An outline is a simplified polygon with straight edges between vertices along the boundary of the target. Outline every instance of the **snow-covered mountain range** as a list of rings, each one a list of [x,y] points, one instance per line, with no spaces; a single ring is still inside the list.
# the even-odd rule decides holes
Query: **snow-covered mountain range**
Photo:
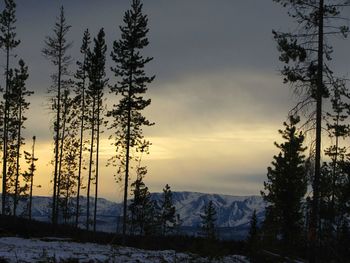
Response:
[[[222,238],[231,238],[240,239],[245,237],[248,230],[251,217],[254,210],[256,210],[258,221],[262,221],[264,217],[265,204],[260,196],[235,196],[216,194],[208,194],[193,192],[173,192],[173,200],[177,213],[181,216],[183,231],[192,234],[197,234],[200,224],[200,216],[204,205],[211,201],[215,207],[217,212],[217,225],[219,229],[219,233]],[[121,228],[120,217],[122,213],[122,203],[112,202],[99,197],[97,208],[97,229],[108,232],[114,232]],[[42,221],[49,221],[50,217],[50,207],[51,197],[33,197],[33,204],[32,215],[34,219]],[[81,210],[81,226],[83,227],[86,220],[85,213],[85,209]],[[155,200],[159,200],[163,197],[161,193],[153,193],[151,197]],[[81,206],[85,208],[86,198],[81,198]],[[95,200],[91,199],[91,211]]]

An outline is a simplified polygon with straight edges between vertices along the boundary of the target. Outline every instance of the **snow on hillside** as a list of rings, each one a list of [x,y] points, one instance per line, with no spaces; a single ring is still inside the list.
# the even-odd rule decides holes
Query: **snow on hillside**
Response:
[[[25,263],[34,262],[58,262],[70,260],[70,262],[102,262],[129,263],[133,262],[144,263],[171,263],[180,262],[184,263],[189,262],[201,262],[246,263],[250,262],[244,256],[227,256],[218,260],[211,260],[191,254],[177,253],[171,250],[163,251],[150,251],[132,248],[107,245],[101,245],[90,243],[81,243],[69,242],[62,240],[52,239],[48,241],[36,239],[27,239],[12,237],[0,238],[0,260],[11,263],[21,262]]]
[[[236,196],[213,194],[208,194],[193,192],[173,192],[173,200],[177,211],[180,215],[182,222],[182,226],[192,230],[189,233],[195,234],[200,224],[200,216],[203,206],[210,201],[212,201],[217,211],[217,226],[225,229],[226,238],[230,238],[229,235],[236,235],[237,230],[241,232],[239,238],[244,238],[249,226],[251,216],[255,209],[257,213],[258,221],[261,222],[264,217],[265,204],[260,196]],[[118,225],[118,219],[122,212],[122,204],[109,201],[99,197],[97,209],[97,229],[102,231],[111,232],[116,232]],[[47,197],[34,197],[33,204],[33,218],[42,221],[50,221],[50,202],[51,198]],[[86,198],[81,198],[81,227],[84,227]],[[162,197],[162,193],[152,193],[152,199],[159,201]],[[19,208],[19,212],[25,206],[23,201]],[[235,229],[233,234],[227,229]],[[94,200],[92,198],[90,204],[93,204]]]
[[[265,204],[261,197],[257,196],[236,196],[213,194],[207,194],[192,192],[174,192],[173,195],[174,203],[181,218],[184,226],[190,226],[194,227],[200,224],[200,216],[204,205],[211,201],[216,209],[217,213],[217,225],[220,227],[237,227],[249,224],[253,211],[256,210],[258,218],[261,222],[264,216],[264,212]],[[154,194],[160,198],[161,194]]]

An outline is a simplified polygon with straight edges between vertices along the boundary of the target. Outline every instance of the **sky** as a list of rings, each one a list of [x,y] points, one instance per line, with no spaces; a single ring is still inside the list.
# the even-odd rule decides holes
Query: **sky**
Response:
[[[144,0],[144,10],[149,19],[149,45],[142,53],[155,58],[146,68],[147,73],[156,75],[155,81],[149,85],[147,95],[153,102],[143,113],[156,125],[144,129],[145,137],[152,142],[150,154],[143,159],[149,170],[145,180],[151,192],[160,192],[166,183],[175,191],[192,191],[238,195],[258,195],[262,189],[268,167],[274,154],[278,152],[273,142],[280,141],[278,131],[287,117],[288,112],[297,100],[289,87],[283,84],[279,71],[283,66],[278,60],[278,52],[272,36],[272,29],[286,31],[295,28],[284,9],[271,0]],[[50,181],[54,167],[49,163],[53,156],[52,121],[53,116],[49,109],[47,90],[51,83],[50,75],[55,70],[41,54],[46,36],[50,35],[61,5],[65,7],[67,23],[72,26],[67,38],[74,43],[70,52],[74,60],[80,59],[79,52],[83,31],[88,27],[93,37],[104,26],[109,55],[113,41],[120,38],[119,26],[122,22],[123,15],[130,5],[128,0],[74,0],[37,1],[17,0],[17,34],[22,43],[15,51],[17,57],[12,57],[12,63],[21,57],[25,60],[29,67],[28,89],[36,92],[32,97],[25,134],[27,141],[25,149],[29,150],[32,136],[37,135],[37,146],[38,168],[35,181],[42,188],[36,188],[34,194],[41,195],[50,195],[52,191]],[[120,200],[122,196],[121,185],[116,183],[113,176],[115,168],[104,166],[113,152],[107,130],[102,136],[101,159],[100,196],[113,200]],[[334,42],[335,50],[332,63],[340,75],[347,76],[350,58],[349,41],[337,38]],[[108,56],[107,63],[107,74],[112,85],[116,80],[109,68],[114,64]],[[107,99],[111,103],[118,101],[106,88]],[[4,67],[4,54],[1,52],[1,66]],[[75,71],[74,62],[70,70]]]

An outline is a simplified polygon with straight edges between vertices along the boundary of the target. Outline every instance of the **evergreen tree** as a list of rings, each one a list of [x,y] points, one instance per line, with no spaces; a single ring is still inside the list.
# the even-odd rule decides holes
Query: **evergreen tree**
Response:
[[[173,203],[172,194],[170,187],[167,183],[165,187],[163,190],[163,198],[161,202],[160,209],[160,217],[161,231],[162,235],[166,235],[174,229],[176,225],[177,220],[176,219],[176,209]]]
[[[8,143],[9,103],[9,95],[11,87],[9,82],[10,66],[10,58],[12,54],[12,50],[17,47],[20,43],[20,41],[16,39],[15,27],[16,19],[16,5],[14,0],[4,0],[5,7],[0,16],[0,48],[4,49],[6,55],[5,78],[5,83],[4,104],[2,129],[3,135],[3,154],[2,189],[2,214],[5,214],[5,210],[7,206],[7,174],[8,166],[7,168],[8,152]]]
[[[60,171],[59,192],[59,203],[62,210],[62,214],[65,224],[71,219],[75,212],[75,205],[72,199],[76,194],[77,180],[78,161],[79,155],[79,139],[77,136],[77,127],[74,127],[75,123],[72,123],[72,118],[67,121],[69,125],[66,130],[66,135],[64,138],[64,142],[62,152],[62,160],[60,160],[61,167]],[[74,116],[75,112],[71,110],[67,115],[73,118],[72,113]]]
[[[144,176],[146,175],[147,171],[146,167],[137,167],[137,178],[131,185],[131,189],[133,197],[129,206],[130,214],[130,233],[134,234],[145,235],[151,234],[154,229],[155,223],[155,203],[151,199],[151,195],[149,191],[147,186],[143,183]]]
[[[258,223],[257,219],[256,210],[254,210],[250,221],[250,227],[247,240],[248,247],[248,251],[251,262],[258,262],[257,254],[259,238],[258,231]]]
[[[90,42],[90,34],[88,30],[85,30],[81,47],[80,52],[83,56],[82,62],[78,61],[77,63],[78,69],[75,75],[76,80],[75,91],[76,94],[75,103],[79,119],[78,124],[80,131],[79,156],[77,183],[76,211],[76,227],[78,227],[80,211],[80,192],[82,184],[82,176],[83,160],[84,140],[84,132],[86,129],[85,121],[87,112],[86,111],[86,87],[88,83],[88,76],[87,72],[88,62],[88,55]]]
[[[131,150],[139,148],[142,143],[143,135],[142,126],[149,126],[153,124],[143,116],[141,111],[151,104],[151,99],[145,99],[141,96],[147,91],[146,85],[153,81],[154,76],[148,77],[144,70],[145,65],[153,59],[150,57],[145,58],[140,54],[141,50],[149,44],[148,40],[146,36],[148,32],[147,23],[148,23],[147,16],[142,14],[142,5],[140,0],[133,0],[130,10],[126,11],[123,21],[125,25],[120,27],[121,33],[121,39],[113,43],[112,59],[117,64],[112,70],[119,79],[118,83],[111,87],[111,92],[122,97],[119,104],[114,105],[112,110],[107,113],[115,120],[111,123],[110,128],[114,130],[114,137],[115,141],[113,145],[116,147],[116,154],[114,160],[119,167],[117,176],[124,175],[123,238],[125,242],[126,229],[127,209],[128,185],[130,172]]]
[[[324,246],[333,247],[336,251],[336,242],[335,238],[337,229],[340,229],[342,218],[341,190],[346,174],[342,168],[346,162],[346,147],[341,146],[341,138],[345,139],[349,134],[349,126],[346,122],[348,116],[345,111],[349,108],[349,104],[346,100],[348,96],[344,81],[340,81],[334,83],[332,91],[333,95],[331,100],[332,104],[332,113],[328,112],[327,116],[329,120],[327,124],[327,128],[332,145],[325,150],[325,155],[329,157],[330,162],[325,162],[322,167],[322,176],[320,182],[320,237]]]
[[[53,37],[47,37],[45,41],[45,47],[42,51],[43,53],[57,69],[52,76],[52,81],[53,83],[48,93],[54,93],[54,95],[51,99],[52,109],[55,113],[54,130],[54,139],[55,143],[54,154],[54,168],[53,187],[52,210],[52,223],[56,226],[58,217],[58,205],[60,176],[59,171],[61,155],[60,154],[62,147],[60,143],[63,137],[62,122],[62,112],[63,104],[67,95],[66,91],[71,82],[66,78],[70,75],[68,69],[71,59],[71,58],[67,53],[72,44],[67,42],[66,37],[69,31],[70,27],[66,22],[63,6],[61,8],[59,17],[58,17],[53,29]]]
[[[286,142],[280,144],[274,143],[281,152],[273,158],[272,167],[268,167],[267,179],[264,183],[265,192],[260,192],[267,203],[265,223],[265,230],[272,234],[274,240],[278,240],[280,235],[284,245],[288,249],[296,249],[300,244],[303,226],[303,199],[306,193],[307,187],[307,182],[305,166],[305,157],[302,153],[307,149],[303,147],[304,137],[302,133],[298,133],[296,127],[300,118],[291,116],[289,122],[291,123],[284,123],[285,130],[278,131]]]
[[[25,127],[24,128],[24,123],[27,118],[25,116],[25,111],[28,110],[30,104],[26,98],[27,97],[33,94],[33,92],[26,89],[26,81],[28,78],[28,68],[25,64],[23,60],[19,60],[19,68],[14,70],[13,78],[10,78],[10,83],[11,89],[9,99],[9,119],[13,119],[12,130],[9,126],[8,132],[13,131],[10,137],[15,139],[13,147],[16,158],[14,166],[15,166],[14,175],[15,178],[14,183],[14,191],[13,196],[14,200],[13,215],[16,216],[19,194],[20,196],[20,166],[21,148],[24,144],[24,139],[22,136],[22,131]]]
[[[322,101],[329,96],[329,87],[333,82],[333,73],[328,66],[326,62],[331,59],[332,48],[327,42],[326,37],[337,34],[346,35],[349,28],[338,23],[344,20],[340,13],[341,9],[349,4],[347,0],[319,0],[305,1],[283,0],[273,0],[288,8],[288,14],[298,22],[298,31],[295,33],[285,33],[273,32],[276,40],[278,44],[278,48],[281,53],[280,60],[287,64],[282,71],[285,83],[290,83],[297,91],[301,95],[302,101],[294,108],[297,112],[310,107],[310,105],[315,104],[316,111],[311,113],[308,121],[315,129],[316,137],[315,135],[314,177],[312,182],[313,194],[313,203],[310,224],[309,238],[311,243],[310,258],[311,263],[316,262],[316,249],[318,240],[317,231],[319,209],[321,166],[321,141],[322,119]]]
[[[203,206],[203,214],[200,215],[201,221],[201,225],[202,233],[206,239],[211,240],[217,239],[216,238],[217,234],[216,233],[216,229],[217,213],[212,201],[209,201],[209,203]]]
[[[99,166],[99,153],[100,135],[101,131],[100,127],[103,121],[102,115],[103,111],[103,91],[108,81],[105,77],[105,62],[106,58],[105,55],[107,48],[105,42],[105,34],[102,27],[94,41],[95,45],[93,51],[88,53],[88,66],[87,71],[90,82],[87,91],[87,95],[92,103],[90,120],[91,130],[91,138],[89,172],[88,178],[87,193],[87,230],[89,227],[90,205],[90,191],[92,176],[92,165],[95,165],[94,171],[95,173],[95,195],[93,228],[96,232],[96,216],[97,206],[98,188]],[[95,142],[96,143],[95,152],[96,152],[95,161],[92,160]]]

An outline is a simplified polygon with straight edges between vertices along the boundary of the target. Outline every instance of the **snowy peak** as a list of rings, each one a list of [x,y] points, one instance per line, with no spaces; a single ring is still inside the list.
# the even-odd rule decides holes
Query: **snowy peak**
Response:
[[[192,192],[173,192],[173,198],[174,204],[183,221],[183,225],[194,227],[200,225],[200,215],[202,212],[204,205],[212,201],[213,204],[217,212],[217,225],[220,227],[238,227],[249,223],[254,210],[256,210],[259,219],[262,220],[264,216],[265,204],[262,198],[258,196],[236,196],[213,194],[208,194]],[[154,194],[159,196],[162,194]]]
[[[204,206],[211,200],[217,212],[217,227],[224,229],[223,232],[227,235],[234,235],[239,230],[241,236],[245,236],[248,230],[251,217],[255,209],[256,211],[259,223],[263,220],[265,211],[265,203],[260,196],[236,196],[216,194],[209,194],[193,192],[173,192],[173,202],[180,217],[184,228],[191,229],[190,231],[193,235],[199,229],[201,221],[200,216]],[[122,213],[122,203],[112,202],[99,197],[97,205],[97,226],[98,230],[109,232],[115,232],[120,226],[120,217]],[[33,197],[32,217],[37,220],[46,221],[50,221],[50,213],[51,197]],[[86,198],[82,197],[80,201],[81,206],[80,217],[81,226],[83,227],[86,220]],[[152,199],[159,202],[162,198],[162,193],[152,193]],[[21,200],[18,212],[25,208],[25,202]],[[94,199],[92,197],[90,201],[91,207],[91,214],[94,203]]]

